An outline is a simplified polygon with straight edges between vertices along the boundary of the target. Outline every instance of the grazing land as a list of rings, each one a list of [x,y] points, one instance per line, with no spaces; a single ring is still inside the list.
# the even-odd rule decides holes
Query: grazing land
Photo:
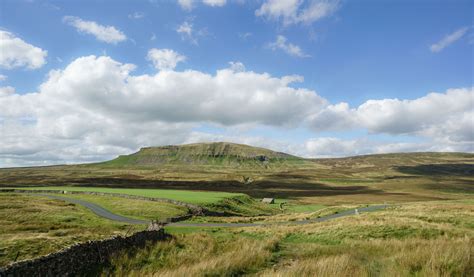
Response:
[[[171,198],[193,203],[208,203],[227,197],[226,193],[243,193],[255,198],[272,197],[296,201],[306,204],[318,204],[327,205],[361,203],[393,203],[417,201],[448,200],[461,199],[472,196],[474,192],[474,154],[460,153],[408,153],[373,155],[334,159],[309,160],[280,154],[267,150],[263,152],[247,147],[229,143],[214,145],[213,151],[198,145],[192,145],[176,151],[148,148],[121,159],[127,160],[116,166],[114,161],[94,164],[25,168],[0,169],[0,186],[8,187],[15,186],[80,186],[127,189],[125,193],[148,194],[146,190],[132,191],[128,189],[166,189],[157,193],[166,198]],[[198,197],[178,190],[197,191],[214,191],[216,195],[208,194]],[[231,159],[233,164],[225,163],[217,165],[212,161],[223,158]],[[153,159],[149,153],[169,151]],[[167,163],[169,156],[177,156],[179,152],[180,159],[174,158],[173,162]],[[214,149],[228,149],[220,152]]]
[[[15,260],[22,260],[43,255],[60,250],[75,243],[95,239],[100,239],[120,234],[124,234],[128,231],[129,226],[98,217],[85,208],[62,201],[54,200],[44,197],[19,194],[2,194],[0,196],[0,266],[3,266]]]
[[[38,190],[47,190],[70,191],[77,191],[110,193],[123,194],[160,198],[165,198],[195,204],[206,204],[215,203],[227,198],[239,195],[234,193],[218,192],[191,191],[175,190],[146,189],[107,188],[99,187],[85,187],[55,186],[49,186],[47,187],[20,187],[21,189]]]
[[[188,210],[187,208],[169,203],[163,202],[158,202],[142,200],[138,200],[118,197],[74,194],[67,194],[68,198],[80,199],[97,204],[116,214],[137,219],[152,220],[161,220],[182,215],[187,214]]]
[[[474,201],[448,201],[405,204],[387,210],[336,219],[332,221],[299,226],[275,226],[271,228],[243,228],[239,229],[211,228],[202,229],[169,227],[168,231],[175,235],[172,241],[150,245],[145,249],[118,254],[110,266],[104,269],[104,274],[140,276],[140,275],[180,276],[231,276],[240,275],[263,276],[471,276],[474,271],[474,264],[472,259],[474,252]]]
[[[20,187],[24,189],[43,190],[91,191],[173,199],[201,206],[212,211],[225,212],[226,216],[202,216],[189,219],[190,223],[217,223],[286,222],[286,224],[238,228],[166,226],[166,230],[175,236],[170,240],[149,245],[145,248],[117,254],[110,265],[103,267],[103,275],[224,276],[249,275],[264,276],[472,276],[474,272],[474,155],[463,153],[423,153],[371,155],[345,158],[308,160],[265,149],[226,143],[217,143],[142,149],[137,153],[102,163],[45,167],[0,169],[0,187],[5,188]],[[1,236],[0,261],[5,264],[13,261],[19,251],[21,260],[58,250],[74,242],[128,232],[131,226],[100,218],[85,208],[64,202],[26,194],[1,193]],[[98,204],[117,214],[139,219],[157,219],[184,214],[187,210],[170,204],[105,195],[68,194],[68,196]],[[304,225],[291,224],[302,220],[313,219],[371,205],[385,203],[391,205],[388,209]],[[262,197],[275,198],[275,204],[260,203]]]

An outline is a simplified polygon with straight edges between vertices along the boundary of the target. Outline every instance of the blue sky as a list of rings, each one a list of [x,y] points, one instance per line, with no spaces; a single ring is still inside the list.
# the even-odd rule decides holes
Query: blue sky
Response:
[[[279,122],[274,116],[249,109],[249,120],[234,120],[235,114],[218,116],[206,110],[193,114],[175,112],[171,115],[143,108],[144,117],[150,122],[164,124],[180,134],[162,140],[160,131],[153,132],[149,139],[116,143],[91,139],[96,129],[73,138],[61,137],[60,150],[70,149],[59,158],[38,148],[29,150],[27,155],[22,156],[18,140],[27,140],[20,133],[21,119],[27,115],[41,123],[58,117],[46,118],[44,111],[0,112],[4,141],[13,140],[0,148],[0,159],[4,166],[34,163],[70,162],[105,158],[123,152],[135,151],[142,143],[160,144],[222,139],[255,144],[275,148],[306,156],[335,156],[396,151],[472,151],[473,44],[472,1],[339,1],[321,0],[239,1],[235,0],[201,1],[44,1],[37,0],[20,1],[1,0],[0,5],[0,29],[8,33],[10,43],[16,38],[31,46],[47,51],[42,64],[33,69],[25,65],[13,65],[12,61],[25,59],[20,52],[4,48],[4,62],[0,61],[1,87],[6,90],[3,105],[34,106],[37,100],[30,100],[35,92],[44,99],[50,92],[42,90],[42,84],[51,80],[49,72],[55,69],[62,72],[77,59],[91,55],[108,57],[119,64],[133,64],[136,68],[126,76],[152,76],[161,70],[153,64],[164,56],[148,57],[151,49],[167,49],[185,58],[167,70],[182,73],[189,70],[214,76],[218,70],[229,68],[229,62],[241,63],[244,67],[239,71],[252,72],[261,77],[265,73],[273,79],[296,74],[305,80],[282,86],[304,91],[321,97],[311,106],[288,111],[287,118],[299,113],[294,120],[287,120],[283,113]],[[93,22],[99,26],[113,28],[125,37],[117,41],[109,42],[76,27],[81,22]],[[27,134],[40,140],[48,140],[50,134],[36,126]],[[206,106],[225,91],[199,98],[194,104]],[[125,124],[129,120],[108,113],[101,116]],[[244,94],[251,97],[263,89],[256,85]],[[191,36],[177,30],[182,26],[191,28]],[[96,148],[106,149],[103,155],[92,155]],[[156,100],[167,95],[156,92],[151,98]],[[58,111],[59,117],[69,118],[66,110]],[[366,108],[369,101],[374,101],[378,108]],[[22,100],[13,100],[13,95],[24,96]],[[261,97],[277,97],[270,92]],[[454,122],[462,122],[467,125],[454,126]],[[189,126],[168,126],[172,124],[189,124]],[[345,104],[335,111],[330,107]],[[191,90],[190,94],[208,93]],[[71,153],[84,153],[82,158]],[[90,104],[81,102],[90,111]],[[378,122],[372,119],[386,116]],[[122,103],[125,111],[128,103]],[[101,113],[107,103],[100,107]]]

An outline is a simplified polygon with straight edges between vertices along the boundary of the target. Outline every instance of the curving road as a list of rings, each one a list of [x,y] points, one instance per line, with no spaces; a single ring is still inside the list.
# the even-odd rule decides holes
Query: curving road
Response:
[[[86,201],[78,199],[66,197],[58,195],[53,195],[38,193],[33,195],[37,195],[49,198],[51,199],[60,200],[76,204],[81,205],[89,209],[94,213],[99,216],[105,218],[115,221],[122,222],[130,224],[148,224],[150,221],[131,218],[115,214],[108,210],[96,204]]]
[[[358,213],[375,211],[387,208],[389,205],[375,205],[373,206],[365,207],[357,209],[346,210],[338,213],[317,218],[307,220],[278,222],[258,223],[185,223],[177,222],[166,224],[170,226],[191,227],[251,227],[275,225],[290,224],[299,225],[325,221],[346,216],[354,215]],[[115,214],[96,204],[87,201],[56,195],[43,194],[39,193],[33,195],[37,195],[53,199],[60,200],[84,206],[100,217],[106,218],[111,220],[131,224],[148,224],[150,221],[131,218]]]

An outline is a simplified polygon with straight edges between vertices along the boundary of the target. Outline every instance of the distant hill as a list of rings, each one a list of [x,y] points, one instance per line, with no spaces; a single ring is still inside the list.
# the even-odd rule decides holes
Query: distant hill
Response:
[[[213,143],[200,143],[181,145],[173,145],[158,147],[146,147],[131,155],[122,155],[115,159],[101,164],[113,166],[134,166],[175,165],[183,164],[184,165],[217,165],[240,166],[260,166],[264,167],[269,166],[286,164],[303,163],[307,162],[305,159],[288,154],[274,151],[268,149],[239,144],[224,142],[215,142]]]

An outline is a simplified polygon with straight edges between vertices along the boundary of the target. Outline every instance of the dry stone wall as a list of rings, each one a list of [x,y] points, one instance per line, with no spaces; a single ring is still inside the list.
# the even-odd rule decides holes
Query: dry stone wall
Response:
[[[138,232],[130,236],[126,237],[119,236],[108,239],[95,241],[91,241],[74,245],[61,251],[34,259],[25,261],[21,261],[0,269],[0,277],[33,276],[81,276],[94,275],[101,265],[107,264],[114,253],[136,247],[144,247],[147,242],[153,242],[165,240],[170,237],[162,228],[157,230],[150,230]]]

